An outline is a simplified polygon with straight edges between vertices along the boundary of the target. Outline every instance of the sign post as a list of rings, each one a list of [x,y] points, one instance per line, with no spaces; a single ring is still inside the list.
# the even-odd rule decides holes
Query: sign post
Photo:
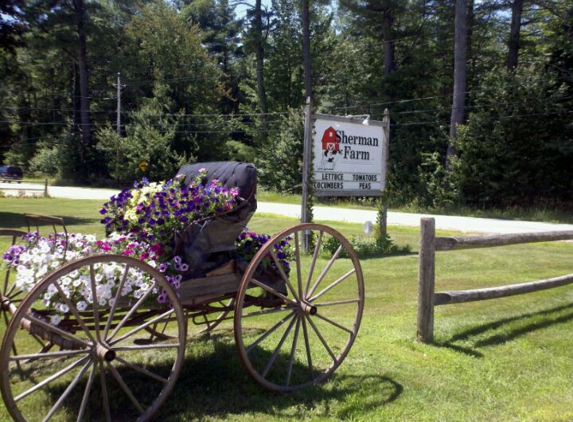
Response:
[[[305,113],[304,127],[303,160],[302,189],[302,198],[301,221],[303,223],[311,222],[308,213],[308,203],[311,167],[312,136],[311,113],[311,102],[310,97],[306,100]]]
[[[301,219],[301,223],[307,223],[312,221],[312,214],[309,210],[308,200],[310,196],[310,181],[312,158],[312,119],[311,100],[309,96],[306,102],[304,128],[303,161],[302,200]],[[308,235],[306,232],[302,240],[302,247],[305,254],[309,249],[309,242]]]

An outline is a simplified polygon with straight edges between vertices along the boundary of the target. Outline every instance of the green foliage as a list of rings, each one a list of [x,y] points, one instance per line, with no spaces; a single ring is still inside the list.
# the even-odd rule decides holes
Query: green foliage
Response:
[[[229,150],[229,155],[233,160],[243,162],[248,162],[250,163],[255,162],[257,155],[257,150],[251,146],[241,142],[233,140],[228,140],[225,147]]]
[[[527,206],[555,200],[568,202],[573,200],[573,169],[570,164],[573,157],[573,126],[561,124],[563,116],[569,112],[564,101],[565,92],[555,83],[555,79],[540,66],[521,67],[512,73],[500,68],[492,72],[485,78],[483,91],[476,97],[475,104],[465,126],[459,128],[459,136],[455,145],[461,155],[453,164],[453,176],[458,184],[461,196],[467,203],[487,207]]]
[[[281,192],[300,192],[302,180],[302,157],[304,134],[303,120],[300,112],[294,110],[290,110],[289,114],[281,118],[280,130],[277,134],[270,137],[268,145],[264,146],[260,154],[257,155],[255,162],[257,166],[259,174],[259,181],[263,187],[275,189]]]
[[[63,133],[57,138],[48,137],[37,144],[34,155],[28,162],[27,168],[30,172],[48,176],[67,181],[84,182],[88,180],[90,172],[95,170],[97,166],[94,162],[93,151],[82,144],[77,133],[71,133]]]
[[[118,183],[124,185],[144,175],[151,180],[163,180],[171,178],[182,164],[193,161],[192,156],[177,153],[174,147],[179,119],[177,115],[165,117],[161,116],[161,108],[157,97],[151,100],[138,111],[131,114],[130,118],[131,122],[126,127],[126,137],[120,137],[109,127],[101,130],[98,135],[99,140],[98,149],[103,152],[109,166],[109,172]],[[147,163],[147,168],[144,174],[139,165],[143,162]],[[189,144],[193,143],[193,139],[189,139]]]
[[[455,203],[457,199],[456,191],[456,187],[452,180],[452,174],[446,171],[445,167],[441,162],[441,158],[439,153],[436,152],[432,153],[422,153],[422,162],[419,167],[420,191],[416,198],[416,203],[422,208],[447,208]]]
[[[57,146],[47,142],[38,143],[38,148],[35,155],[30,161],[29,170],[34,173],[38,173],[53,177],[57,177],[61,175],[59,174],[60,152],[60,148]]]

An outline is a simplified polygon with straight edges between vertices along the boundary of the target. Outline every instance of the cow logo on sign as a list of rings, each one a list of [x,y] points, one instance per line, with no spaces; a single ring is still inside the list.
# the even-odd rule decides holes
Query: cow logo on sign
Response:
[[[341,154],[340,147],[340,136],[336,133],[335,129],[331,126],[325,130],[322,139],[322,156],[320,164],[317,170],[334,170],[336,162]]]

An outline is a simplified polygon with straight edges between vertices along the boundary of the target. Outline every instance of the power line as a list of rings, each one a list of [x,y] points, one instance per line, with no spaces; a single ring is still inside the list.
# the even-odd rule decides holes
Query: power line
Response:
[[[351,105],[331,107],[326,108],[329,110],[366,109],[376,107],[386,107],[391,105],[404,104],[415,102],[425,101],[437,99],[451,98],[452,94],[446,94],[424,97],[389,101],[385,102],[356,105]],[[472,90],[468,90],[462,94],[466,95],[487,92],[487,89],[476,89]],[[505,85],[505,88],[510,88],[525,85],[521,83],[509,84]],[[538,97],[528,97],[523,100],[538,100]],[[573,97],[563,97],[563,99],[568,99]],[[540,78],[536,81],[541,81],[544,79]]]
[[[231,127],[252,126],[262,124],[262,121],[236,122],[218,122],[213,122],[165,122],[145,123],[144,126],[154,127],[177,126],[227,126]],[[15,124],[26,127],[43,126],[73,126],[75,123],[67,122],[30,122],[11,120],[6,120],[4,121],[0,121],[0,123]],[[285,122],[282,120],[270,120],[264,122],[267,124],[281,124]],[[91,122],[86,126],[95,126],[99,127],[105,125],[105,123]],[[135,124],[135,122],[130,122],[119,126],[122,128]],[[81,123],[77,123],[77,125],[81,125]]]

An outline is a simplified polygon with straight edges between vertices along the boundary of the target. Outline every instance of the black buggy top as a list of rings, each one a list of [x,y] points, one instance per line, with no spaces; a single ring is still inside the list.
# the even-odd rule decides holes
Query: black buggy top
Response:
[[[223,213],[194,222],[181,232],[176,234],[176,246],[175,253],[181,256],[189,266],[188,276],[193,277],[200,276],[225,263],[230,259],[230,254],[235,248],[235,241],[257,209],[256,191],[257,175],[255,166],[249,163],[233,162],[209,162],[183,165],[176,175],[185,175],[184,183],[187,187],[197,178],[202,168],[208,172],[201,182],[205,185],[216,179],[227,189],[238,188],[240,198],[238,207],[228,212]]]

